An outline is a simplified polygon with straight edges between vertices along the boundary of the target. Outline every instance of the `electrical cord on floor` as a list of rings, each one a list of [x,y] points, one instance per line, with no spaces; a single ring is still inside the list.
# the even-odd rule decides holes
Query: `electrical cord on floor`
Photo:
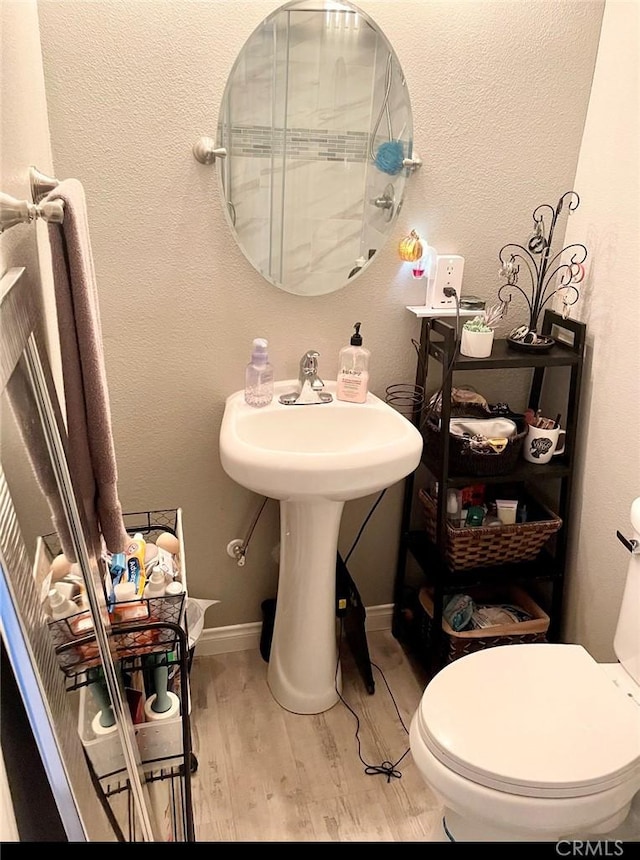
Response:
[[[365,767],[365,774],[370,775],[385,774],[388,783],[393,778],[401,778],[402,772],[396,768],[407,755],[411,749],[407,748],[397,761],[391,762],[386,760],[378,765],[373,765],[365,761],[362,755],[359,733],[360,729],[360,721],[358,716],[339,691],[337,682],[343,638],[343,620],[341,616],[339,630],[338,655],[335,674],[335,688],[340,700],[355,718],[356,722],[356,730],[355,735],[358,747],[358,756]],[[345,566],[356,547],[367,524],[386,492],[386,487],[381,492],[365,518],[344,560]],[[406,734],[408,733],[388,683],[380,667],[370,661],[371,666],[379,672],[390,696],[401,724]]]
[[[394,762],[386,760],[377,765],[371,764],[364,759],[362,755],[360,737],[360,720],[357,714],[344,698],[338,688],[337,682],[343,638],[343,622],[341,618],[340,622],[338,646],[338,657],[335,674],[335,688],[340,700],[356,720],[356,730],[355,735],[358,751],[358,757],[364,766],[366,775],[385,775],[389,784],[392,778],[401,779],[402,773],[397,767],[410,752],[410,747]],[[410,734],[403,720],[394,697],[383,673],[378,665],[371,661],[371,665],[379,672],[382,678],[393,703],[399,720],[406,734]]]
[[[382,774],[386,776],[388,784],[392,778],[402,778],[402,772],[397,768],[410,751],[410,747],[394,762],[386,760],[377,765],[373,765],[365,761],[362,755],[359,733],[360,729],[360,721],[358,716],[339,691],[337,682],[343,638],[343,620],[341,616],[339,631],[338,656],[334,680],[335,688],[340,700],[355,718],[356,722],[356,731],[355,735],[358,746],[358,755],[365,768],[365,774],[370,775]],[[346,564],[354,551],[367,524],[386,492],[386,488],[381,491],[364,520],[344,561]],[[371,661],[371,666],[379,672],[390,696],[403,729],[408,736],[408,732],[385,676],[379,666]],[[254,519],[244,543],[245,552],[258,521],[269,498],[265,497]]]

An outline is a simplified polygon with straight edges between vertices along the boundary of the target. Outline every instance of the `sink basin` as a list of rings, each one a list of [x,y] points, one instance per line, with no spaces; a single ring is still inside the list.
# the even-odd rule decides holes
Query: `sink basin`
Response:
[[[334,396],[330,403],[307,405],[281,405],[278,396],[296,389],[297,380],[276,382],[272,403],[259,409],[245,404],[243,390],[227,397],[220,433],[220,457],[225,472],[237,483],[261,495],[280,500],[280,563],[275,618],[266,679],[274,699],[285,709],[300,714],[314,714],[330,709],[340,698],[341,676],[336,637],[336,565],[341,517],[345,502],[383,490],[412,473],[419,463],[424,442],[417,428],[396,410],[369,392],[363,405],[336,400],[336,382],[325,382],[325,390]]]
[[[364,404],[346,403],[335,398],[336,382],[327,382],[324,389],[335,397],[331,403],[308,405],[284,405],[278,402],[278,395],[295,389],[296,381],[276,382],[274,397],[270,405],[258,409],[245,404],[243,391],[236,392],[227,399],[220,435],[220,450],[223,469],[233,480],[256,493],[280,500],[319,497],[339,501],[345,501],[374,493],[399,481],[415,469],[420,459],[423,441],[415,426],[394,409],[371,393]]]

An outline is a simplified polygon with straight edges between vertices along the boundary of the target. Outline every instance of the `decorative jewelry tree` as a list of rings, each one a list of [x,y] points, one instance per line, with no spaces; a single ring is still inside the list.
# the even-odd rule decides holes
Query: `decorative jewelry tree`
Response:
[[[528,325],[522,325],[513,330],[508,338],[510,345],[526,349],[533,347],[536,351],[550,348],[554,342],[552,338],[538,334],[537,328],[541,312],[556,294],[562,294],[563,318],[568,316],[570,307],[580,298],[577,286],[584,279],[587,248],[578,242],[565,247],[557,253],[553,252],[554,233],[558,219],[566,204],[570,213],[578,207],[580,199],[576,192],[570,191],[562,195],[554,209],[550,204],[542,204],[533,211],[534,232],[526,248],[518,244],[511,243],[504,246],[499,255],[501,266],[499,274],[507,280],[498,290],[498,300],[508,303],[512,300],[512,289],[519,291],[526,301],[529,311]],[[523,263],[530,280],[524,287],[518,282]],[[545,224],[545,215],[550,219],[550,225]]]

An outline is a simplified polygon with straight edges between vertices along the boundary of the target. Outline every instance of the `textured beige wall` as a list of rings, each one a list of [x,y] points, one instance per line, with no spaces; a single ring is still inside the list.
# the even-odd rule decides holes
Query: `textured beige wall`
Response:
[[[224,551],[228,540],[245,535],[261,500],[231,482],[220,468],[217,440],[225,396],[240,387],[252,337],[267,336],[278,377],[295,376],[299,355],[309,347],[319,349],[321,372],[330,379],[355,320],[361,320],[366,346],[372,350],[371,387],[380,396],[390,382],[413,381],[415,356],[411,342],[420,327],[404,306],[421,302],[423,290],[405,277],[391,241],[364,275],[338,294],[315,298],[296,297],[268,285],[244,259],[231,236],[223,214],[215,169],[197,164],[190,153],[194,141],[203,134],[214,135],[225,79],[248,34],[278,4],[272,0],[136,0],[39,0],[41,33],[56,176],[77,177],[86,188],[97,273],[123,505],[130,510],[180,505],[185,511],[190,593],[223,601],[208,613],[207,627],[260,620],[260,601],[276,593],[278,516],[274,502],[268,505],[254,533],[245,568],[238,568]],[[441,253],[461,253],[466,259],[465,291],[492,299],[498,286],[498,252],[505,242],[527,239],[533,209],[572,188],[591,83],[603,6],[601,2],[544,0],[469,2],[418,0],[362,0],[360,7],[374,18],[393,44],[405,72],[415,114],[415,145],[425,164],[412,181],[394,234],[398,240],[416,226]],[[349,564],[367,606],[391,602],[402,488],[398,485],[384,497]],[[340,547],[347,552],[372,502],[372,498],[347,504]],[[483,390],[500,399],[521,389],[521,380],[491,377]]]
[[[0,6],[0,106],[0,165],[1,191],[23,200],[31,200],[29,167],[36,164],[44,174],[50,174],[52,167],[44,77],[38,26],[37,0],[4,0]],[[0,271],[3,275],[8,268],[15,266],[26,267],[25,274],[41,297],[47,325],[45,330],[55,382],[60,392],[62,388],[50,259],[46,225],[38,221],[37,226],[19,225],[0,236]]]
[[[44,79],[39,36],[36,0],[4,0],[0,5],[0,180],[0,190],[21,200],[31,200],[29,166],[35,163],[43,173],[50,173],[52,169]],[[26,269],[23,276],[40,303],[46,323],[44,333],[49,350],[52,370],[58,391],[63,392],[49,250],[46,224],[39,222],[34,224],[16,225],[0,235],[0,276],[15,267]],[[27,546],[34,553],[36,536],[52,531],[50,512],[35,482],[32,468],[24,454],[22,436],[18,433],[13,414],[4,396],[0,401],[0,436],[6,477],[19,518]]]
[[[630,555],[616,537],[617,529],[630,538],[630,505],[640,494],[640,290],[640,257],[639,86],[640,3],[607,0],[596,68],[576,180],[584,200],[567,227],[567,241],[586,241],[590,251],[589,274],[585,291],[584,318],[588,325],[585,394],[575,496],[576,500],[571,521],[571,548],[568,572],[566,639],[584,644],[598,660],[614,660],[613,637]]]

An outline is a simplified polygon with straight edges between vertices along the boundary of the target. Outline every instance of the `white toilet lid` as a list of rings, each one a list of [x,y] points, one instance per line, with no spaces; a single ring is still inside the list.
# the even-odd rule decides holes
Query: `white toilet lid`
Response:
[[[581,645],[540,644],[504,645],[463,656],[440,671],[427,686],[418,709],[417,722],[422,739],[432,754],[450,769],[473,782],[514,794],[544,797],[578,797],[601,791],[640,776],[640,708],[630,697],[623,694]]]

